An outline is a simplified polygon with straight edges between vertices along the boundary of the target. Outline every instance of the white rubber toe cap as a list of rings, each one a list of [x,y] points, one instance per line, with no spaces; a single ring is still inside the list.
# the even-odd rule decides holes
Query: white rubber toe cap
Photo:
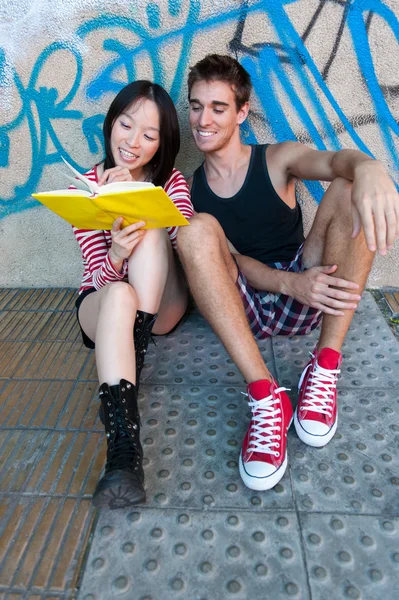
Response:
[[[287,466],[287,455],[279,468],[277,469],[272,465],[259,461],[251,461],[244,464],[244,463],[240,454],[239,467],[240,475],[245,485],[250,489],[260,491],[264,491],[273,488],[280,481],[284,474]]]
[[[330,429],[326,424],[312,420],[299,420],[295,411],[294,420],[294,425],[298,436],[305,444],[315,447],[324,447],[333,437],[337,428],[337,419],[332,427]]]
[[[311,420],[300,420],[300,424],[305,432],[310,435],[317,436],[323,436],[329,434],[330,428],[325,424],[317,421]]]

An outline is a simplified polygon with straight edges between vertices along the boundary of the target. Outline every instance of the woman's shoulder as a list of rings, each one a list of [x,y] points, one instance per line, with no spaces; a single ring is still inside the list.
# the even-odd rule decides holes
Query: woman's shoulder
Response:
[[[166,192],[168,188],[172,186],[178,185],[182,185],[187,186],[187,182],[185,178],[181,172],[177,169],[175,168],[174,167],[170,176],[163,187],[165,187],[164,188]]]
[[[101,174],[102,174],[102,163],[97,163],[99,164],[95,164],[91,169],[82,174],[86,177],[91,181],[95,181],[97,183]]]

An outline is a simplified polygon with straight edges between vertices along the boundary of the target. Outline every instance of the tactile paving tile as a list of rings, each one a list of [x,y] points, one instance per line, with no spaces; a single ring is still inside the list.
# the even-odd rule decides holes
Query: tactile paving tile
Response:
[[[304,540],[310,586],[313,600],[346,600],[350,599],[377,600],[393,600],[397,598],[399,586],[399,519],[387,517],[358,516],[306,514],[300,516]]]
[[[80,340],[75,342],[68,341],[40,342],[1,342],[0,347],[0,359],[1,367],[0,378],[6,378],[11,377],[19,379],[76,379],[84,368],[90,351],[85,348]]]
[[[12,341],[16,340],[23,341],[36,339],[46,323],[53,314],[49,312],[11,311],[5,311],[0,314],[0,341]],[[60,318],[63,313],[57,313]]]
[[[142,383],[160,384],[165,383],[174,384],[179,383],[205,385],[211,384],[218,385],[243,385],[245,381],[220,341],[203,318],[197,311],[192,311],[174,332],[165,336],[158,336],[154,337],[155,344],[149,344],[141,379]],[[274,363],[270,339],[258,343],[265,361],[274,373]],[[96,375],[93,354],[80,377],[87,380],[96,380]]]
[[[75,588],[83,548],[85,547],[93,515],[89,501],[60,498],[40,497],[5,497],[0,499],[2,545],[0,551],[0,589],[8,588],[9,592],[8,598],[33,599],[37,593],[37,598],[48,597],[70,598]],[[67,592],[66,596],[60,594]]]
[[[183,511],[137,509],[130,512],[103,511],[98,522],[81,587],[78,600],[107,600],[113,598],[135,600],[217,600],[259,598],[294,598],[305,600],[309,598],[306,576],[299,539],[297,518],[294,513],[284,513],[259,515],[249,512]]]
[[[388,387],[399,389],[399,347],[393,335],[377,307],[370,293],[365,292],[348,333],[342,349],[343,357],[339,382],[339,387],[350,387],[355,388],[364,387],[375,388]],[[272,340],[279,385],[296,388],[301,373],[309,359],[309,352],[313,351],[320,334],[319,329],[306,336],[296,336],[291,338],[277,337]]]
[[[397,538],[398,493],[398,452],[397,389],[399,385],[399,347],[370,295],[366,293],[345,343],[343,373],[339,386],[340,414],[338,433],[325,449],[313,449],[299,442],[293,429],[288,434],[289,469],[277,488],[260,494],[243,487],[237,465],[240,447],[249,419],[243,378],[204,319],[193,310],[171,335],[155,338],[157,346],[150,345],[139,396],[148,503],[128,511],[101,511],[78,600],[107,600],[114,598],[133,600],[167,600],[171,598],[193,600],[260,597],[330,600],[333,589],[335,598],[391,599],[390,590],[397,589],[397,567],[399,552],[387,548]],[[12,290],[0,292],[0,392],[1,396],[0,419],[7,429],[0,440],[2,460],[0,514],[7,544],[0,551],[5,552],[6,570],[0,571],[0,598],[6,600],[66,600],[75,597],[79,565],[94,511],[89,508],[89,498],[99,477],[105,458],[105,436],[98,418],[97,378],[93,354],[82,346],[74,312],[75,290]],[[280,384],[295,388],[288,395],[296,400],[295,385],[319,334],[315,332],[306,338],[278,338],[258,344],[269,367],[275,375],[274,349]],[[336,552],[329,519],[334,519],[333,534],[344,524],[341,547]],[[356,539],[356,523],[363,523],[360,547]],[[295,509],[304,522],[303,543]],[[302,543],[306,547],[307,565],[301,552]],[[379,522],[376,534],[367,530]],[[308,517],[314,519],[308,535]],[[378,552],[382,545],[389,553]]]
[[[33,431],[28,431],[3,431],[0,435],[0,449],[2,460],[0,475],[0,485],[2,493],[42,494],[80,496],[92,494],[104,464],[106,447],[104,435],[97,433]]]
[[[236,508],[256,510],[275,508],[294,508],[290,481],[288,473],[273,490],[262,494],[250,490],[243,485],[238,470],[238,462],[241,446],[249,421],[247,400],[240,392],[244,389],[234,387],[224,388],[213,386],[190,387],[184,386],[151,386],[143,385],[140,390],[140,411],[143,426],[141,436],[145,459],[146,486],[149,505],[166,507],[181,506],[200,508]]]
[[[51,310],[74,310],[74,304],[77,294],[77,290],[68,288],[32,288],[30,289],[16,289],[2,290],[0,294],[0,310],[30,310],[34,311]]]
[[[0,310],[2,310],[13,302],[15,302],[15,300],[16,296],[20,294],[20,290],[18,289],[4,289],[4,288],[0,290]]]
[[[2,459],[0,473],[0,486],[2,493],[44,494],[60,496],[91,496],[94,490],[105,461],[106,450],[105,437],[101,433],[75,432],[22,431],[12,430],[0,432],[0,452]]]
[[[42,340],[46,341],[60,340],[81,341],[81,335],[76,316],[74,311],[43,311],[39,312],[27,311],[5,311],[0,314],[0,341],[29,341]]]
[[[62,419],[64,413],[73,409],[67,401],[76,383],[72,381],[42,381],[38,380],[32,381],[11,380],[6,382],[0,387],[1,402],[0,411],[0,418],[3,428],[54,428]]]
[[[2,401],[0,405],[0,418],[3,428],[34,429],[68,429],[89,430],[96,429],[102,431],[103,427],[98,418],[98,384],[94,382],[76,382],[72,380],[52,380],[48,381],[34,380],[12,380],[0,382],[0,395]]]
[[[344,389],[339,393],[339,416],[337,433],[325,448],[313,448],[302,443],[295,435],[291,435],[289,449],[289,461],[295,497],[300,511],[334,512],[339,504],[340,510],[347,513],[386,514],[399,514],[399,462],[398,458],[399,438],[398,393],[390,389],[380,390],[369,389],[365,390]]]

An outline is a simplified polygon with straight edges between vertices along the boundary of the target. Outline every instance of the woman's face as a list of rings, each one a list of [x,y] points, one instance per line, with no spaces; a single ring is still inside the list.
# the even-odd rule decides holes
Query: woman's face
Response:
[[[140,99],[133,104],[117,117],[111,131],[111,137],[110,142],[112,155],[116,166],[120,166],[128,168],[134,180],[140,181],[145,179],[146,171],[145,167],[149,163],[156,153],[160,144],[160,121],[158,107],[152,100],[146,99]]]

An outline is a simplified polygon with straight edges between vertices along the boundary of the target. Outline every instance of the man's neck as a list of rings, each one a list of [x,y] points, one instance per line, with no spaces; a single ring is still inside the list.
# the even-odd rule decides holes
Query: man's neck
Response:
[[[243,165],[248,163],[251,151],[249,146],[244,144],[239,140],[231,140],[229,144],[223,148],[214,152],[205,153],[204,158],[205,158],[204,167],[207,178],[226,179],[231,178],[233,174],[237,172]]]

